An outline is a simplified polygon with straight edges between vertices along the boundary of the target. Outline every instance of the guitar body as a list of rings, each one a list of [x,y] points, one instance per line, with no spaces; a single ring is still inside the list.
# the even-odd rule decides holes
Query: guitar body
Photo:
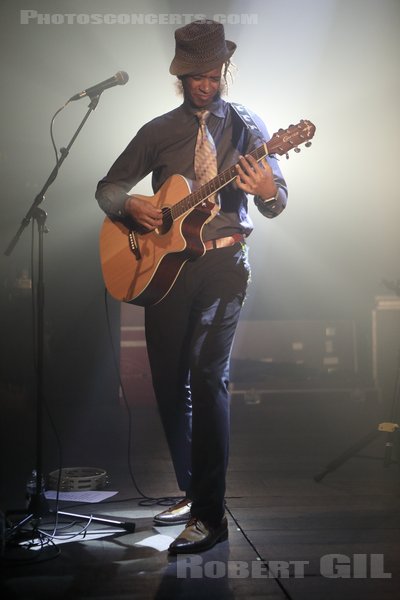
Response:
[[[201,238],[201,231],[204,224],[210,216],[213,203],[206,200],[199,207],[195,207],[181,216],[173,220],[171,224],[154,231],[142,233],[129,228],[121,222],[105,218],[100,235],[100,254],[104,281],[107,289],[112,296],[118,300],[143,306],[157,303],[169,292],[185,263],[204,254],[205,248]],[[153,205],[166,212],[179,201],[192,192],[193,182],[179,175],[172,175],[153,197],[139,196],[151,201]],[[135,238],[136,250],[132,248],[131,239],[132,234]]]

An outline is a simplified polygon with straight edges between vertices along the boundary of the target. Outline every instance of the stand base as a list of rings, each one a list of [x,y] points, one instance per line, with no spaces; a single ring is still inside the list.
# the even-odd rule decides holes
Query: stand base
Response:
[[[121,521],[113,519],[103,516],[83,515],[75,513],[66,512],[62,511],[58,511],[57,515],[72,517],[75,519],[86,520],[90,520],[91,522],[103,524],[107,526],[119,528],[126,530],[127,532],[134,533],[136,525],[134,521]]]
[[[32,496],[29,506],[26,510],[8,510],[5,515],[6,519],[5,540],[6,544],[11,542],[18,538],[20,542],[25,537],[22,532],[29,524],[33,524],[33,531],[38,528],[38,524],[43,518],[54,516],[55,519],[57,516],[70,517],[73,521],[80,520],[98,524],[102,524],[109,527],[119,528],[131,533],[135,531],[136,524],[132,521],[123,521],[103,516],[87,515],[62,511],[52,511],[48,506],[47,501],[43,493]],[[26,515],[14,523],[11,522],[10,516]],[[11,524],[7,529],[7,522]]]

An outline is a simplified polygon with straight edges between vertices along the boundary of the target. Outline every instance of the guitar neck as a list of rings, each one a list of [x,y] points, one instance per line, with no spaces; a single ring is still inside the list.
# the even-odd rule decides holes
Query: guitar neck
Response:
[[[262,144],[249,154],[258,162],[268,155],[276,154],[288,156],[288,152],[293,149],[299,153],[299,145],[305,143],[306,148],[311,145],[310,139],[314,136],[315,130],[315,125],[311,122],[307,120],[302,120],[296,125],[290,125],[286,130],[280,129],[276,132],[268,142]],[[237,174],[236,165],[233,165],[199,188],[175,204],[171,209],[172,218],[175,219],[179,217],[201,203],[207,198],[216,193],[236,178]]]
[[[236,178],[237,174],[236,165],[233,165],[219,174],[201,187],[184,198],[172,207],[171,211],[173,219],[179,218],[182,215],[202,202],[210,196],[216,193]],[[269,154],[268,147],[266,142],[251,152],[250,154],[257,162]]]

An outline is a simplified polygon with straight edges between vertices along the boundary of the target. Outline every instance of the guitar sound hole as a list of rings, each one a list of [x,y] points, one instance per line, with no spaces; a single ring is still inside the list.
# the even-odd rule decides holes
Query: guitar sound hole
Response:
[[[169,207],[164,207],[162,210],[162,214],[163,224],[155,230],[159,235],[163,235],[167,233],[171,228],[173,224],[173,220],[171,210]]]

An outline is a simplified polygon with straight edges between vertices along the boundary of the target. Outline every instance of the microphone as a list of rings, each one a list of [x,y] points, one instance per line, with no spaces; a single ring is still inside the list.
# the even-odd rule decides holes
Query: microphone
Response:
[[[88,96],[91,98],[98,95],[104,91],[104,90],[117,85],[125,85],[129,79],[128,74],[124,71],[118,71],[114,76],[103,81],[99,83],[76,94],[70,98],[68,102],[78,100],[84,97]]]

